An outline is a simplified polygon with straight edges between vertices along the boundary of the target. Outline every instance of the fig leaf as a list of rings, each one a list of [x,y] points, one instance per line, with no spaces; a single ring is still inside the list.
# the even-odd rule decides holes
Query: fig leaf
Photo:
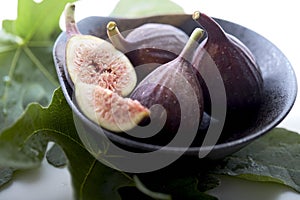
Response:
[[[7,169],[10,167],[16,170],[29,169],[39,166],[45,154],[47,143],[53,141],[62,148],[68,160],[68,168],[71,175],[74,190],[75,198],[80,200],[107,199],[124,199],[119,192],[122,188],[135,188],[135,190],[130,192],[126,191],[126,195],[135,196],[137,192],[143,188],[140,195],[144,196],[149,195],[149,188],[147,194],[142,194],[145,190],[146,186],[141,187],[141,183],[139,183],[127,174],[115,170],[106,166],[93,157],[86,149],[77,134],[71,109],[66,102],[61,89],[57,89],[54,94],[52,102],[49,107],[43,107],[37,103],[33,103],[28,106],[23,116],[16,122],[14,126],[4,131],[0,138],[0,165]],[[190,182],[190,177],[177,179],[179,178],[174,178],[164,180],[166,191],[170,193],[173,197],[186,195],[187,199],[194,199],[188,197],[207,197],[207,199],[215,199],[210,196],[197,189],[198,180],[194,177]],[[150,195],[157,195],[158,193],[150,192]],[[154,181],[150,184],[157,185]],[[184,186],[184,190],[178,190]],[[104,148],[101,152],[106,152]],[[104,154],[103,157],[108,156]]]
[[[46,150],[46,145],[49,140],[53,141],[62,147],[68,159],[68,166],[70,171],[75,192],[75,196],[79,199],[121,199],[118,189],[135,187],[135,182],[127,175],[107,167],[99,162],[86,150],[77,134],[73,119],[72,112],[65,100],[62,92],[59,88],[53,96],[53,100],[49,107],[43,107],[36,103],[30,104],[26,110],[24,115],[16,122],[14,126],[4,131],[0,138],[0,166],[16,169],[26,169],[39,166],[44,154]],[[151,190],[161,193],[173,195],[171,197],[186,195],[191,198],[206,195],[200,193],[218,186],[218,181],[211,179],[209,174],[223,174],[231,176],[236,176],[254,181],[275,182],[289,186],[299,192],[299,184],[300,170],[296,167],[300,165],[298,160],[300,138],[299,134],[280,128],[276,128],[264,136],[238,152],[224,159],[221,164],[207,174],[208,178],[205,174],[200,177],[181,177],[181,179],[167,180],[164,181],[164,191],[159,191],[159,186],[156,181],[142,179],[142,183]],[[207,196],[207,200],[213,197]],[[191,192],[190,188],[194,188]],[[108,152],[104,150],[101,152]]]
[[[14,170],[11,168],[0,168],[0,187],[9,182],[12,178]]]
[[[46,155],[46,158],[49,164],[53,165],[55,167],[65,167],[63,166],[67,165],[67,159],[64,152],[60,146],[56,144],[54,144],[49,150]]]
[[[264,136],[238,152],[228,157],[224,160],[223,164],[219,166],[215,172],[219,174],[224,174],[254,181],[271,182],[282,184],[290,187],[299,192],[300,192],[300,163],[299,154],[300,134],[281,128],[275,128]]]
[[[110,15],[113,16],[119,16],[131,18],[132,17],[137,17],[154,15],[169,14],[177,14],[184,13],[184,9],[175,3],[169,0],[150,0],[152,1],[144,0],[137,1],[135,0],[122,0],[120,1],[119,1],[114,9]]]
[[[52,57],[52,48],[55,40],[61,30],[58,24],[60,16],[66,3],[75,0],[45,0],[40,3],[36,3],[31,0],[18,0],[18,15],[16,20],[4,20],[2,29],[0,32],[0,119],[0,134],[5,129],[13,124],[22,113],[28,104],[32,102],[37,102],[45,106],[50,102],[52,93],[58,86],[57,76],[55,70],[54,63]]]
[[[16,122],[14,126],[4,131],[0,137],[0,166],[7,167],[12,167],[19,170],[24,169],[29,169],[40,165],[45,153],[47,142],[52,141],[59,145],[63,149],[65,154],[68,159],[68,165],[72,180],[76,199],[120,199],[117,189],[122,186],[132,186],[133,182],[129,177],[110,168],[97,161],[85,148],[77,134],[73,119],[72,111],[66,102],[61,90],[57,89],[54,95],[52,103],[49,107],[43,107],[36,103],[32,103],[27,108],[24,115]]]
[[[77,1],[75,0],[44,0],[40,3],[30,0],[18,0],[18,9],[17,16],[16,20],[3,20],[3,29],[12,34],[17,36],[21,38],[25,41],[29,43],[34,41],[37,42],[47,42],[47,41],[52,43],[52,39],[57,37],[57,36],[61,31],[59,27],[59,19],[65,7],[66,3]]]
[[[170,176],[165,177],[161,174],[146,176],[141,175],[141,178],[133,177],[137,188],[145,194],[150,197],[161,200],[175,199],[198,200],[196,199],[211,200],[217,200],[217,198],[206,193],[206,191],[219,185],[219,181],[214,181],[216,182],[210,181],[215,178],[213,175],[206,174],[205,176],[201,176],[197,174],[192,174],[194,175],[189,174],[179,175],[174,174]],[[203,183],[207,184],[204,187]],[[159,179],[159,184],[157,183]],[[201,174],[201,172],[198,173]]]

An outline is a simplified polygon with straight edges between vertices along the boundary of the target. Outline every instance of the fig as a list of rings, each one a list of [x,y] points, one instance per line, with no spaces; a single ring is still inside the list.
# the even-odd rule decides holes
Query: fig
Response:
[[[205,29],[207,36],[202,45],[199,45],[196,55],[193,62],[199,72],[206,80],[215,81],[218,76],[211,70],[216,66],[224,83],[227,103],[227,111],[225,123],[225,126],[233,126],[237,127],[242,126],[247,123],[248,119],[252,119],[256,114],[259,109],[262,100],[263,86],[263,80],[261,72],[253,54],[251,52],[239,39],[225,32],[221,26],[212,18],[198,11],[193,13],[193,18],[199,25]],[[210,102],[208,91],[204,89],[205,103]],[[209,88],[211,89],[218,90],[218,88]]]
[[[168,62],[174,59],[179,55],[189,38],[187,34],[180,29],[172,25],[159,23],[147,23],[140,26],[134,29],[127,34],[125,39],[118,29],[116,22],[110,21],[107,25],[107,34],[110,40],[115,47],[127,55],[130,60],[134,66],[143,66],[143,70],[137,71],[138,75],[142,79],[150,72],[161,64]]]
[[[94,84],[111,90],[122,96],[126,96],[133,90],[136,85],[137,79],[136,73],[131,63],[127,57],[110,43],[103,39],[90,35],[82,35],[79,31],[74,18],[75,4],[70,3],[66,5],[65,12],[66,32],[68,39],[66,45],[65,60],[66,58],[66,67],[71,84],[72,85],[78,81],[90,84]]]
[[[193,127],[197,127],[197,131],[203,114],[203,100],[202,91],[196,75],[195,69],[191,64],[191,60],[198,45],[198,41],[203,35],[203,30],[197,27],[192,33],[187,43],[179,55],[174,59],[158,67],[144,78],[135,89],[130,96],[131,98],[139,101],[144,106],[151,109],[151,107],[158,104],[164,108],[164,111],[153,113],[151,113],[151,118],[158,119],[166,119],[164,126],[159,133],[154,136],[157,143],[165,143],[175,136],[181,125],[185,123],[185,131],[187,132],[193,129]],[[165,112],[167,116],[164,115]]]
[[[120,132],[129,130],[135,127],[145,118],[149,117],[149,110],[136,101],[125,97],[134,89],[137,79],[135,71],[129,60],[123,53],[119,51],[110,43],[100,38],[93,36],[80,34],[74,19],[74,15],[75,5],[70,3],[66,5],[65,13],[66,15],[66,28],[67,38],[65,58],[66,60],[66,68],[75,91],[75,100],[82,112],[92,121],[98,124],[105,129],[116,132]]]
[[[102,127],[111,131],[117,132],[121,132],[129,130],[133,128],[139,124],[142,120],[148,117],[150,113],[148,109],[141,105],[138,101],[127,98],[122,97],[116,93],[106,88],[93,84],[89,84],[81,82],[77,82],[75,89],[75,94],[76,102],[84,114],[91,120],[97,123]]]

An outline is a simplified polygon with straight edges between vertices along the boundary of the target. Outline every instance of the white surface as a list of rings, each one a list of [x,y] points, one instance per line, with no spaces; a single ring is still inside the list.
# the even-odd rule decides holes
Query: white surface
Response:
[[[299,53],[300,37],[300,31],[299,24],[300,14],[297,1],[293,0],[277,1],[279,0],[269,1],[254,0],[248,1],[229,0],[223,1],[219,0],[175,0],[178,4],[182,5],[187,13],[191,13],[197,9],[211,16],[228,20],[237,23],[253,30],[267,38],[277,46],[287,57],[290,61],[298,77],[300,74],[300,58]],[[32,170],[15,175],[14,180],[0,191],[0,200],[22,200],[72,200],[72,189],[70,181],[70,177],[67,169],[56,169],[48,164],[45,160],[40,168]],[[300,194],[296,193],[292,190],[286,187],[274,184],[260,183],[241,180],[234,178],[222,177],[221,186],[211,191],[212,194],[216,194],[220,200],[238,200],[242,199],[246,200],[250,199],[265,200],[296,200],[300,199]],[[100,15],[104,16],[109,14],[117,0],[104,1],[90,0],[81,0],[77,9],[76,18],[79,19],[91,15]],[[287,128],[294,131],[300,132],[300,125],[299,121],[300,117],[299,106],[300,108],[299,98],[292,110],[283,122],[278,126]],[[0,4],[0,20],[9,18],[13,19],[16,15],[16,0],[4,1],[2,0]]]

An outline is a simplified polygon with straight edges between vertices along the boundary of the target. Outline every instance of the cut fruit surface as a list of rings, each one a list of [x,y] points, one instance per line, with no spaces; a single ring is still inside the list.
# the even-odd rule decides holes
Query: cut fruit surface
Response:
[[[75,3],[68,3],[65,8],[65,21],[67,40],[65,54],[67,77],[71,85],[75,85],[77,81],[101,86],[119,94],[119,95],[124,96],[128,95],[136,85],[137,79],[136,73],[130,61],[123,53],[119,51],[111,44],[105,40],[92,35],[82,35],[78,28],[74,17],[75,13]]]
[[[75,95],[78,106],[79,106],[84,114],[90,119],[98,124],[102,127],[111,131],[118,132],[129,130],[135,127],[144,119],[150,115],[150,111],[146,108],[141,105],[138,101],[128,98],[124,98],[115,93],[110,90],[97,85],[89,84],[78,82],[75,88]]]
[[[75,83],[78,81],[90,84],[98,85],[104,88],[110,89],[112,91],[117,93],[122,96],[128,95],[136,85],[137,79],[135,71],[132,65],[125,55],[116,49],[108,42],[94,36],[86,35],[75,35],[68,40],[66,48],[66,64],[71,80]]]

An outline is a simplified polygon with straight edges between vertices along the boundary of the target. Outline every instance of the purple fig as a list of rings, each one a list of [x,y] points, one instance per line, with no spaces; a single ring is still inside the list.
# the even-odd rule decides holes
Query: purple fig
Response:
[[[112,44],[118,49],[127,55],[133,65],[137,67],[142,65],[143,69],[137,71],[139,79],[142,79],[150,72],[158,66],[174,59],[179,55],[189,38],[187,34],[180,29],[174,26],[168,24],[154,23],[147,23],[136,28],[130,31],[126,37],[126,38],[121,34],[117,26],[116,22],[111,21],[107,25],[107,33]]]
[[[195,12],[193,15],[193,19],[199,23],[206,31],[207,37],[199,47],[193,62],[196,67],[202,76],[207,80],[214,82],[218,76],[212,72],[213,68],[217,67],[224,85],[225,89],[227,104],[226,125],[238,127],[238,126],[248,122],[258,111],[262,100],[263,86],[263,80],[261,72],[250,50],[239,40],[233,36],[225,32],[221,26],[212,18],[200,12]],[[205,102],[210,102],[208,90],[204,90]],[[219,88],[209,88],[209,90],[214,90],[215,93]]]
[[[186,132],[192,131],[195,126],[198,128],[202,118],[203,112],[203,100],[202,91],[195,72],[195,68],[191,65],[191,61],[198,44],[197,40],[201,38],[203,34],[203,30],[199,28],[196,28],[191,35],[190,38],[181,52],[175,59],[162,65],[161,65],[145,77],[138,85],[131,95],[131,98],[139,101],[144,106],[151,109],[151,107],[158,104],[162,106],[165,110],[165,114],[162,112],[151,113],[151,118],[159,119],[166,117],[166,122],[160,133],[156,135],[158,141],[161,143],[169,141],[175,135],[182,124],[186,125]]]

